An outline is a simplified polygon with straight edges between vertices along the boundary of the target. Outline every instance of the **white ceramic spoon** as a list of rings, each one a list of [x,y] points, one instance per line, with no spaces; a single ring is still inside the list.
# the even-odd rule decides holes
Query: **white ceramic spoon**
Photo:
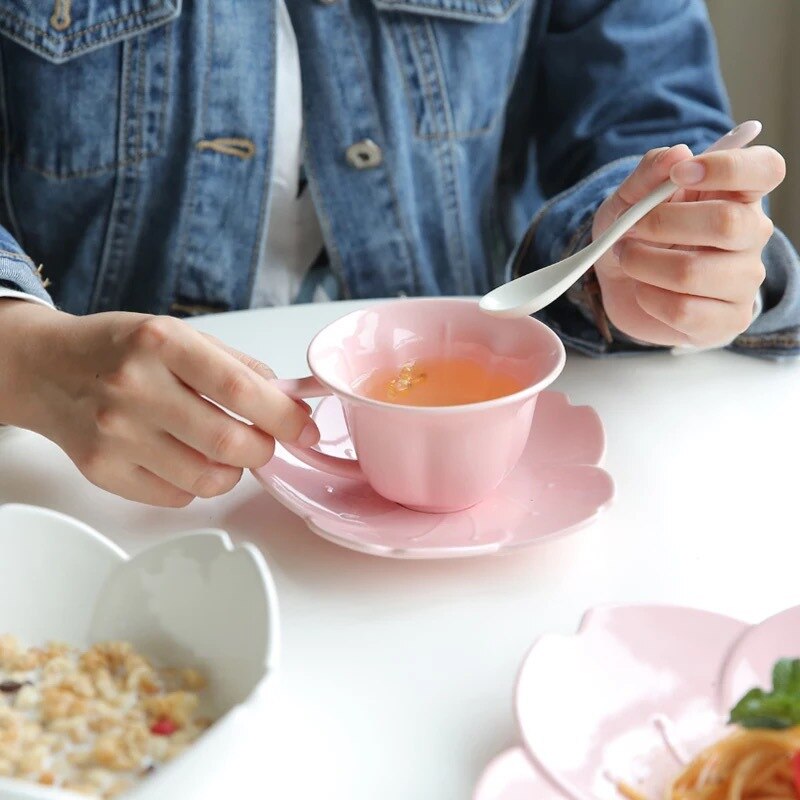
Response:
[[[671,181],[667,180],[620,216],[604,233],[582,250],[559,262],[508,282],[485,295],[480,301],[480,308],[487,313],[501,317],[523,317],[539,311],[563,294],[604,254],[633,226],[650,211],[673,194],[679,187]],[[751,120],[742,123],[730,131],[703,152],[742,148],[751,142],[760,132],[761,122]],[[518,266],[529,250],[531,237],[526,235],[513,258],[511,274],[516,274]]]

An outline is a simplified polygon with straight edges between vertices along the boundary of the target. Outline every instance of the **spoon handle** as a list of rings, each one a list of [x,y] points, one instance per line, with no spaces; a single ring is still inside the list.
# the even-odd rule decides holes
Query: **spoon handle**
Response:
[[[626,211],[585,249],[590,250],[594,262],[606,252],[628,231],[641,219],[658,205],[671,196],[679,187],[671,181],[667,180]],[[738,125],[707,148],[703,153],[741,148],[750,143],[761,131],[761,122],[750,120]]]

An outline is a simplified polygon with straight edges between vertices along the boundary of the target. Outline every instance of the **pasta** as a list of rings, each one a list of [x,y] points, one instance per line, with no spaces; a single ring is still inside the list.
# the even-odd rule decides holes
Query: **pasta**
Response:
[[[692,760],[667,789],[664,800],[796,800],[800,797],[795,781],[797,755],[800,751],[800,726],[784,730],[739,730],[709,747]],[[628,800],[648,800],[639,791],[621,782],[617,787],[620,795]]]
[[[800,800],[800,660],[780,659],[773,668],[773,688],[768,691],[757,688],[751,690],[732,708],[729,722],[738,726],[734,732],[700,752],[667,787],[663,800]],[[617,791],[626,800],[649,800],[640,792],[626,783],[617,783]]]

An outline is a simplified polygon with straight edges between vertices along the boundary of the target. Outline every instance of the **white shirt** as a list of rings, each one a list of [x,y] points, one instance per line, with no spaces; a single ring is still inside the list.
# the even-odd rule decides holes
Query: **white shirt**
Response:
[[[276,51],[272,172],[270,182],[270,207],[251,299],[251,307],[289,304],[295,299],[306,273],[324,246],[323,239],[308,185],[297,195],[302,165],[302,89],[298,47],[285,0],[277,0]],[[43,300],[19,291],[0,287],[0,298],[6,297],[24,299],[44,305],[50,305]]]

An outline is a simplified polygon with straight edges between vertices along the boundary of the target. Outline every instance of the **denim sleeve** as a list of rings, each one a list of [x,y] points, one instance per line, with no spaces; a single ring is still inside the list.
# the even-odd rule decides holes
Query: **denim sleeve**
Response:
[[[522,269],[529,272],[564,258],[588,242],[595,210],[632,170],[646,150],[684,142],[698,153],[733,125],[718,67],[714,38],[704,3],[700,0],[663,0],[649,4],[623,0],[556,0],[542,42],[538,95],[542,102],[536,136],[540,182],[549,199],[534,218],[528,238],[531,244]],[[735,351],[770,357],[800,355],[800,265],[796,251],[781,232],[775,232],[763,254],[768,277],[763,292],[763,311],[748,331],[729,346]],[[572,293],[549,306],[540,316],[576,348],[590,355],[624,354],[648,348],[617,332],[604,337]]]
[[[34,264],[7,230],[0,225],[0,286],[21,291],[52,304],[52,299],[45,289],[39,274]]]

